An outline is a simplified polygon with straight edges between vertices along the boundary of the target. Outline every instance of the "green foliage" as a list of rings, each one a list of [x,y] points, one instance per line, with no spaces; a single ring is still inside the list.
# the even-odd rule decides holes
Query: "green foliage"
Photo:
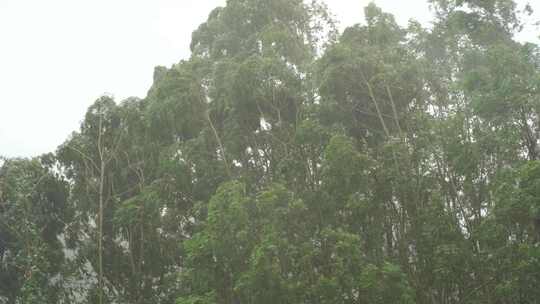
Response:
[[[5,296],[10,302],[39,303],[45,300],[54,302],[62,300],[62,293],[55,285],[54,278],[62,275],[65,259],[61,244],[58,238],[64,231],[65,223],[71,221],[71,214],[68,205],[68,183],[54,171],[47,163],[48,155],[30,160],[8,159],[0,168],[0,235],[4,249],[0,265],[0,295]]]
[[[131,98],[117,103],[109,96],[100,97],[88,110],[81,125],[54,154],[30,160],[5,160],[0,167],[0,247],[0,303],[96,303],[101,293],[106,303],[220,304],[279,303],[538,303],[540,276],[540,103],[540,53],[536,44],[518,42],[514,36],[522,27],[521,14],[512,0],[431,0],[436,19],[429,29],[412,20],[407,28],[372,3],[365,8],[365,22],[347,28],[338,38],[329,12],[319,1],[283,0],[228,0],[225,7],[216,8],[192,35],[192,57],[168,68],[156,67],[154,81],[145,99]],[[104,266],[102,291],[96,281],[100,264]],[[97,226],[101,215],[103,232]]]

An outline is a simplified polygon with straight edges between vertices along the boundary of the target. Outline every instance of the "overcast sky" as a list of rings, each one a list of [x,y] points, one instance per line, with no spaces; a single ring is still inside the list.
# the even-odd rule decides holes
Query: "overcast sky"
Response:
[[[72,131],[77,130],[86,109],[96,98],[105,93],[113,94],[118,101],[130,96],[144,97],[152,81],[153,68],[158,65],[169,66],[189,56],[189,45],[192,31],[205,21],[212,8],[225,4],[224,0],[0,0],[0,155],[11,157],[18,156],[33,156],[52,151],[67,138]],[[413,18],[425,23],[429,22],[430,16],[427,0],[375,0],[385,10],[395,14],[398,22],[405,25],[408,19]],[[370,0],[326,0],[328,5],[341,23],[341,28],[362,21],[362,9]],[[524,40],[536,40],[537,30],[532,28],[522,35]],[[540,0],[531,0],[536,10],[540,11]]]

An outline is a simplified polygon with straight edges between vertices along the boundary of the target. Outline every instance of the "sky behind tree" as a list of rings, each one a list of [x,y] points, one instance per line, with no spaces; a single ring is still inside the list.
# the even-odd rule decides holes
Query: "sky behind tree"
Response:
[[[0,0],[0,155],[11,157],[20,156],[32,156],[52,151],[69,136],[71,132],[76,130],[88,106],[102,94],[111,94],[118,101],[130,96],[144,97],[152,81],[152,70],[158,65],[168,66],[188,57],[191,34],[206,18],[213,8],[224,4],[226,0],[152,0],[85,1],[53,0],[48,1],[26,0]],[[392,0],[378,0],[374,2],[397,17],[398,23],[405,24],[411,17],[428,25],[431,17],[427,0],[396,1]],[[363,21],[362,9],[371,1],[365,0],[326,0],[339,23],[341,28]],[[530,24],[520,36],[522,40],[536,41],[538,28],[531,25],[539,17],[538,13],[529,18]],[[540,3],[530,3],[536,11],[540,11]],[[526,1],[518,1],[522,8]]]

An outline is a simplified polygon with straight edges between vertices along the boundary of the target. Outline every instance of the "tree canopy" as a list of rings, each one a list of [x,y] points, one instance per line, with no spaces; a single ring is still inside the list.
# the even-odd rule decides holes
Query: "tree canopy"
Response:
[[[132,303],[193,304],[308,303],[349,304],[372,303],[538,303],[540,292],[540,46],[515,39],[530,8],[517,6],[512,0],[429,0],[436,20],[429,28],[411,20],[405,28],[372,2],[365,9],[365,20],[338,33],[331,13],[322,2],[295,0],[228,0],[225,6],[214,9],[192,35],[191,57],[170,67],[155,67],[154,81],[146,97],[116,101],[110,96],[102,96],[89,108],[79,128],[52,153],[29,159],[5,159],[0,162],[0,303]]]

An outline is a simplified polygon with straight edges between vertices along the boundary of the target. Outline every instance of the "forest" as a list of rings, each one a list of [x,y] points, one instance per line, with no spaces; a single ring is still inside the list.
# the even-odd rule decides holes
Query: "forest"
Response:
[[[32,158],[1,158],[0,163],[0,304],[66,303],[263,304],[462,303],[540,303],[540,46],[516,38],[533,9],[519,6],[512,0],[429,0],[435,21],[427,26],[412,20],[405,27],[373,3],[364,8],[365,19],[341,32],[324,2],[296,0],[228,0],[225,6],[214,9],[192,35],[191,56],[170,67],[156,67],[147,97],[116,100],[107,94],[97,99],[88,109],[79,126],[55,151]]]

